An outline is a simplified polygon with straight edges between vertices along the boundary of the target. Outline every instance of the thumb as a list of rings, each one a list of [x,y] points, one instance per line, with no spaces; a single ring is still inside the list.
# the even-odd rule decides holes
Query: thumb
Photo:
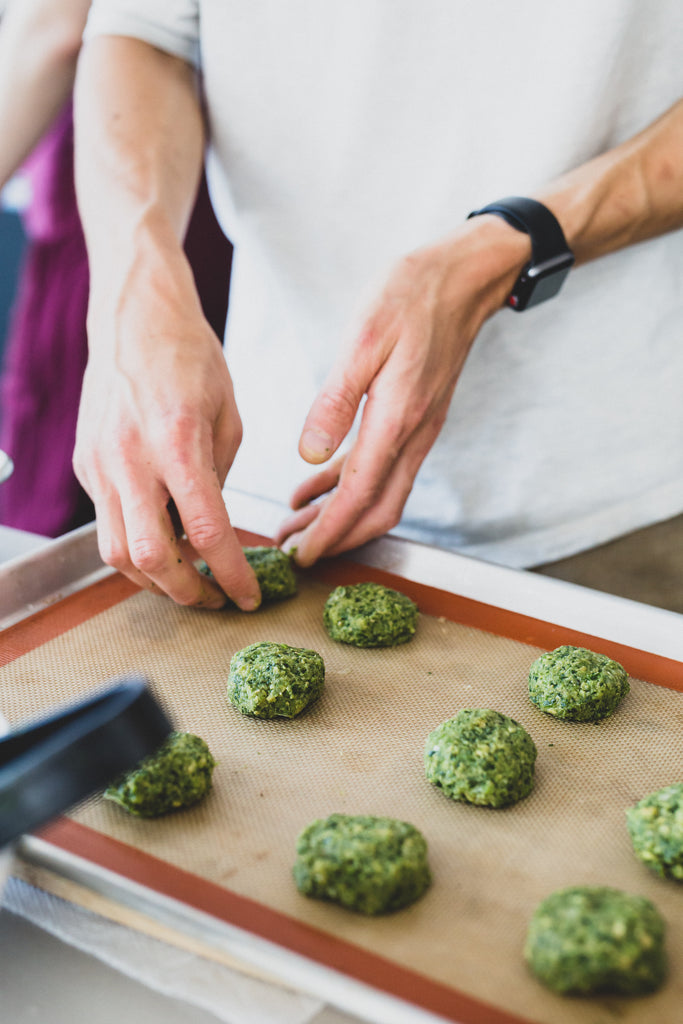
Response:
[[[369,383],[359,367],[353,368],[349,362],[337,368],[330,376],[311,407],[303,428],[299,443],[299,453],[308,463],[317,464],[327,461],[336,451],[350,430],[361,402]]]
[[[352,345],[337,362],[320,393],[315,400],[306,419],[299,442],[299,453],[309,463],[318,464],[327,461],[337,450],[351,429],[362,399],[382,364],[384,332],[379,329],[376,315],[367,319]]]

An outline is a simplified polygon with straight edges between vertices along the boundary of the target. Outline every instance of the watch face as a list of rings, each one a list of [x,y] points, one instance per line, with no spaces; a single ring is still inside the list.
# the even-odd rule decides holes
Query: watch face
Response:
[[[517,311],[521,311],[553,297],[558,293],[574,262],[574,258],[571,252],[539,264],[527,266],[518,279],[507,304]]]

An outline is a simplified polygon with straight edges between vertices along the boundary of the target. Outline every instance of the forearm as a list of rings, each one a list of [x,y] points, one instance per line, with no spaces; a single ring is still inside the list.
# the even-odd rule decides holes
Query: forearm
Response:
[[[197,188],[203,156],[203,126],[193,70],[186,63],[133,39],[101,36],[86,44],[82,53],[76,85],[76,174],[78,201],[85,232],[91,270],[91,307],[104,316],[110,315],[141,265],[152,279],[168,265],[183,277],[189,274],[182,252],[182,243]]]
[[[13,0],[0,24],[0,181],[0,188],[11,177],[45,132],[70,95],[73,84],[82,34],[91,0]]]
[[[560,222],[578,263],[583,263],[630,245],[665,233],[683,226],[683,99],[635,137],[566,174],[535,196],[552,210]]]

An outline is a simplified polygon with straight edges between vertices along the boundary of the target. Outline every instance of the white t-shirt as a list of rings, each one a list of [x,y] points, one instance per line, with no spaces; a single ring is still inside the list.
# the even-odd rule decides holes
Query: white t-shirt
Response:
[[[296,483],[315,471],[296,454],[300,426],[336,355],[376,286],[401,255],[449,233],[471,210],[503,196],[532,194],[540,185],[641,130],[683,93],[683,6],[679,0],[577,0],[569,5],[501,0],[248,0],[95,0],[86,34],[133,34],[199,65],[210,116],[209,183],[218,218],[235,247],[226,352],[244,425],[244,443],[228,480],[231,486],[285,503]],[[468,358],[443,429],[419,474],[397,533],[509,565],[526,566],[556,559],[683,510],[683,241],[679,231],[573,270],[558,298],[520,314],[503,309],[484,326]]]

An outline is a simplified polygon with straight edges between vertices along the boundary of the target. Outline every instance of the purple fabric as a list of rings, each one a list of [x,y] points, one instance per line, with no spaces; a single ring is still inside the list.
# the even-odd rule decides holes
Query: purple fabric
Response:
[[[92,518],[92,507],[76,479],[71,466],[80,391],[87,357],[86,318],[88,295],[88,271],[85,245],[77,210],[74,187],[72,110],[70,103],[24,165],[34,194],[24,221],[29,243],[11,321],[0,388],[0,447],[14,459],[15,472],[0,488],[0,523],[54,537]]]
[[[33,200],[24,217],[28,247],[7,341],[3,373],[0,383],[0,448],[13,457],[14,473],[0,488],[0,523],[47,536],[57,536],[93,519],[94,507],[73,474],[72,459],[82,380],[87,360],[86,322],[89,280],[86,250],[77,208],[74,183],[72,106],[68,105],[23,167],[32,187]],[[206,186],[202,180],[185,244],[205,314],[218,336],[222,338],[227,310],[232,249],[216,221]]]

